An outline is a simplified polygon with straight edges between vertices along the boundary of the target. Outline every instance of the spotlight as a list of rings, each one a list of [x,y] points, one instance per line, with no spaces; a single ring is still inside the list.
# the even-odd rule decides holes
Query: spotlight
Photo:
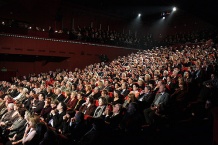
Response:
[[[32,27],[29,27],[29,29],[32,29]]]
[[[141,17],[141,14],[139,12],[138,17]]]
[[[3,20],[2,25],[5,25],[5,22]]]
[[[173,7],[173,11],[176,11],[178,9],[175,7]]]
[[[162,19],[165,19],[165,17],[162,17]]]

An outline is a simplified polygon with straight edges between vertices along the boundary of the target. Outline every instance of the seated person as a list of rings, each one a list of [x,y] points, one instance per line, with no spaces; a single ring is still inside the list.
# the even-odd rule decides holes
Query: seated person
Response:
[[[88,115],[93,116],[94,112],[96,108],[95,104],[94,103],[94,98],[92,97],[88,97],[86,100],[86,102],[82,104],[82,105],[79,110],[81,112],[85,115]]]

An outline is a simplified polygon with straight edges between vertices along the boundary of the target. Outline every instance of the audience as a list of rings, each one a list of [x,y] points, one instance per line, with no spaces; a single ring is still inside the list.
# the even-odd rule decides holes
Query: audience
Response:
[[[218,105],[216,93],[217,93],[217,49],[212,45],[208,45],[204,44],[200,45],[196,44],[191,46],[183,45],[180,47],[158,47],[153,49],[140,51],[136,53],[127,56],[119,57],[111,62],[91,64],[82,70],[77,68],[73,71],[63,70],[59,69],[45,73],[35,74],[31,74],[22,78],[14,77],[12,82],[0,81],[0,115],[1,119],[0,126],[5,137],[4,141],[8,144],[29,144],[38,143],[42,144],[53,143],[49,137],[53,138],[54,144],[62,144],[58,141],[66,141],[70,144],[91,144],[99,136],[105,138],[107,134],[98,134],[107,131],[117,134],[122,133],[133,134],[138,133],[142,127],[156,128],[160,126],[169,125],[172,120],[176,122],[192,118],[204,119],[210,117],[210,109]],[[30,111],[31,116],[26,118],[24,116],[25,111]]]

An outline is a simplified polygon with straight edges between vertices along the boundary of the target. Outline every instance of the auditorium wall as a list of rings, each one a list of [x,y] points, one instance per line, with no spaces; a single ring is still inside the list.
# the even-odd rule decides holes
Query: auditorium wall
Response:
[[[38,61],[28,62],[28,60],[24,62],[20,62],[6,61],[2,60],[0,63],[0,68],[6,67],[8,71],[16,71],[16,76],[25,75],[35,72],[35,73],[46,72],[50,70],[54,70],[57,68],[73,70],[75,68],[83,68],[87,65],[100,62],[99,56],[102,54],[107,56],[111,61],[119,56],[124,56],[136,51],[138,50],[121,48],[106,46],[99,46],[94,44],[80,43],[74,43],[55,41],[24,38],[13,37],[7,36],[0,36],[0,54],[11,54],[28,55],[32,55],[33,57],[42,56],[53,56],[54,58],[61,57],[65,58],[62,62],[48,61]]]

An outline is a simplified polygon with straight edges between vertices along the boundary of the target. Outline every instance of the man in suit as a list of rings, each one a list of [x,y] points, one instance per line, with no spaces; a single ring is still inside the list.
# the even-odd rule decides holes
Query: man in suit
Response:
[[[155,120],[155,117],[157,117],[157,114],[165,114],[169,103],[169,94],[165,92],[166,88],[165,84],[161,84],[163,85],[160,85],[159,89],[159,93],[157,94],[156,95],[154,100],[153,103],[152,103],[150,108],[144,110],[144,114],[145,120],[148,125],[153,125]]]
[[[10,131],[9,136],[12,137],[13,135],[18,133],[25,129],[26,122],[26,118],[25,120],[24,117],[26,109],[23,108],[19,108],[18,110],[18,114],[19,118],[11,125],[12,126],[8,128]]]
[[[18,118],[14,118],[17,116],[13,114],[17,111],[14,110],[14,104],[13,103],[9,103],[7,106],[7,111],[2,117],[0,120],[0,126],[2,127],[10,125]]]
[[[59,88],[58,87],[55,91],[56,96],[56,100],[58,100],[60,102],[64,101],[65,97],[62,93],[61,89]]]
[[[99,88],[97,87],[95,87],[93,91],[90,95],[91,96],[96,100],[97,100],[101,97],[101,93]]]
[[[80,92],[77,93],[77,98],[78,100],[74,109],[75,111],[79,111],[80,108],[85,101],[83,98],[82,93]]]
[[[145,86],[144,90],[140,92],[142,93],[139,95],[138,100],[140,104],[140,106],[142,109],[149,108],[152,103],[154,99],[154,94],[153,94],[150,86]]]
[[[38,100],[39,100],[36,105],[36,107],[35,105],[33,109],[32,107],[33,112],[37,114],[40,114],[42,109],[43,109],[43,108],[45,104],[44,99],[45,99],[45,95],[41,93],[40,95],[39,93]]]
[[[127,88],[127,84],[124,82],[123,84],[122,82],[121,89],[121,95],[124,97],[126,97],[129,93],[130,92]]]
[[[109,109],[106,109],[105,123],[108,124],[110,129],[118,129],[120,123],[122,118],[122,114],[120,113],[122,106],[121,104],[117,104],[113,106],[113,112],[110,116],[110,112]]]

